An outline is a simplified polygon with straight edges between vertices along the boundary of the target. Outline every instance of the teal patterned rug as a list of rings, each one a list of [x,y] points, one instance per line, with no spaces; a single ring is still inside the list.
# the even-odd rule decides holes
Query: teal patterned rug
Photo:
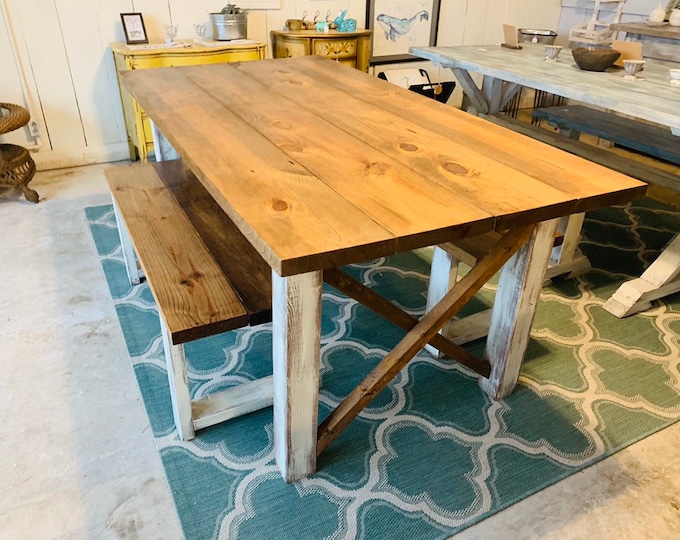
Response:
[[[116,309],[185,536],[189,539],[433,539],[446,537],[680,419],[680,295],[670,296],[646,313],[620,320],[601,309],[605,300],[627,277],[638,276],[680,227],[680,211],[646,199],[632,205],[589,213],[581,246],[595,269],[579,278],[559,282],[544,289],[519,386],[508,399],[493,403],[482,393],[470,371],[446,360],[436,360],[422,352],[320,457],[316,474],[291,486],[283,482],[273,461],[271,408],[202,431],[191,443],[178,440],[173,424],[158,317],[147,285],[132,287],[127,282],[111,206],[87,208],[86,213]],[[323,300],[322,379],[319,417],[324,418],[402,336],[402,331],[328,287]],[[188,344],[191,390],[196,397],[271,373],[271,328],[262,326]],[[420,315],[424,309],[430,250],[422,250],[353,266],[348,271],[413,314]],[[489,283],[466,309],[479,310],[491,302],[495,285]],[[484,343],[476,342],[469,348],[480,355]]]

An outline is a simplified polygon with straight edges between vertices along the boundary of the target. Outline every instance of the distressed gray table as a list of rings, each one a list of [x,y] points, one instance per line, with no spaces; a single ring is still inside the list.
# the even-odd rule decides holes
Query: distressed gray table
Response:
[[[624,115],[656,123],[669,128],[674,135],[680,136],[680,87],[668,84],[668,65],[648,60],[642,74],[644,80],[631,81],[623,80],[623,71],[594,72],[582,71],[576,65],[569,50],[563,50],[556,63],[544,60],[544,45],[523,44],[523,50],[512,50],[496,46],[430,47],[411,48],[411,54],[430,60],[437,66],[451,69],[476,110],[483,114],[496,114],[524,86],[548,92]],[[653,264],[637,279],[624,283],[606,303],[605,309],[620,318],[649,308],[652,300],[680,291],[680,233],[669,244]],[[583,218],[582,214],[563,221],[559,226],[565,235],[564,245],[553,253],[548,275],[581,271],[588,266],[578,251],[577,244]],[[474,81],[471,72],[484,75],[481,87]]]

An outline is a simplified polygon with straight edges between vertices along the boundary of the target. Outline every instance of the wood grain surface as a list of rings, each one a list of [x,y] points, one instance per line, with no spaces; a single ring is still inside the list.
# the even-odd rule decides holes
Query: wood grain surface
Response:
[[[644,194],[644,184],[380,80],[321,57],[313,56],[245,63],[134,71],[123,74],[124,83],[221,207],[272,268],[282,276],[324,269],[476,234],[528,224],[600,206],[628,201]]]
[[[178,344],[248,325],[252,320],[262,322],[271,318],[271,280],[267,265],[262,261],[247,259],[252,249],[205,192],[200,184],[193,177],[179,162],[168,162],[156,165],[194,219],[194,224],[151,164],[124,166],[107,169],[106,174],[112,194],[121,212],[162,317],[165,321],[172,344]],[[210,243],[218,243],[221,250],[232,258],[226,262],[226,272],[210,253],[197,229],[204,225],[212,230],[202,235]],[[245,292],[243,302],[230,282],[231,273]],[[183,178],[189,182],[180,187]],[[257,287],[264,289],[258,294]]]

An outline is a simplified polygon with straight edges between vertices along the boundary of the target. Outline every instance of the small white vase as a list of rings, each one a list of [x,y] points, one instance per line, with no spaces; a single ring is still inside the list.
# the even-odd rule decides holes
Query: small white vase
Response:
[[[665,20],[666,14],[666,9],[660,3],[659,6],[654,9],[649,15],[648,20],[651,23],[661,23]]]
[[[680,26],[680,9],[672,9],[671,12],[669,19],[669,24],[672,26]]]

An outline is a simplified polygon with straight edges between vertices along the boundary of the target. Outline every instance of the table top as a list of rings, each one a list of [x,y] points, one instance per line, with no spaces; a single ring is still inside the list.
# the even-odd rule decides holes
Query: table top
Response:
[[[577,67],[569,49],[562,50],[557,62],[545,62],[544,45],[522,44],[523,50],[513,50],[497,46],[425,47],[411,48],[411,54],[430,60],[443,67],[460,68],[551,93],[666,126],[680,134],[680,86],[674,86],[668,83],[668,66],[648,59],[640,75],[644,80],[630,81],[623,79],[623,69],[611,68],[604,72],[593,72],[581,70]]]
[[[262,61],[122,72],[123,83],[226,213],[279,275],[286,276],[328,268],[448,241],[459,237],[531,223],[639,198],[647,188],[643,183],[325,58],[310,56]]]

